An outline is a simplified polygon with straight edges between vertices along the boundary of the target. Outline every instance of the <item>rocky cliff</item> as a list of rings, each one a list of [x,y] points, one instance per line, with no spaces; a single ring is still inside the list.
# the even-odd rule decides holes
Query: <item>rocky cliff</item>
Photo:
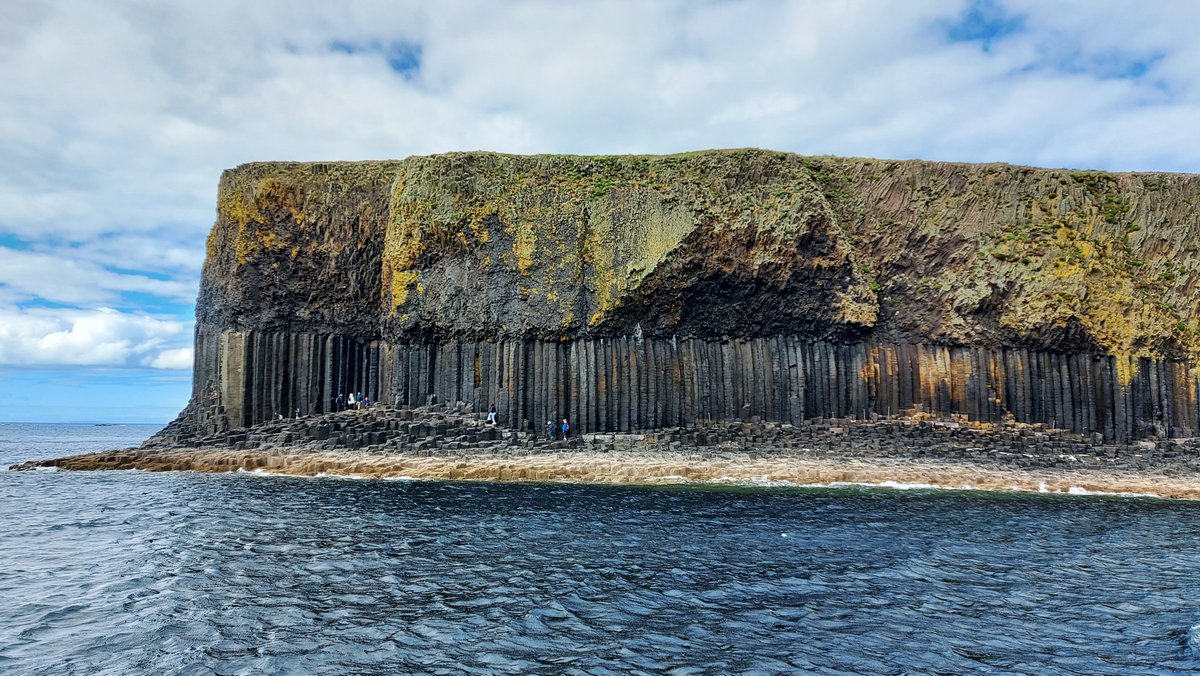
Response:
[[[357,391],[391,403],[420,403],[429,395],[499,407],[502,423],[523,427],[571,416],[578,430],[625,430],[758,415],[772,420],[905,414],[918,411],[1045,423],[1116,439],[1197,434],[1200,391],[1200,176],[1166,174],[1114,174],[1006,166],[810,157],[755,149],[662,156],[578,157],[456,153],[390,162],[248,164],[223,174],[197,309],[195,387],[192,401],[173,428],[177,433],[243,426],[280,413],[325,411],[340,392]]]

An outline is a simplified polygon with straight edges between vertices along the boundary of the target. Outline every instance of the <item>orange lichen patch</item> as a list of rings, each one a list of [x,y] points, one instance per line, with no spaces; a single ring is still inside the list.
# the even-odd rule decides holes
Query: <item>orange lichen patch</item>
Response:
[[[951,358],[949,349],[937,347],[920,347],[917,352],[919,376],[926,400],[937,401],[939,390],[944,387],[949,388],[954,376],[954,372],[951,366]]]
[[[529,221],[521,221],[510,230],[513,240],[511,250],[514,257],[517,270],[523,275],[529,275],[535,263],[535,255],[537,251],[537,240],[535,228]]]
[[[880,368],[878,363],[879,355],[879,349],[875,347],[872,351],[872,358],[862,365],[858,374],[859,379],[865,382],[877,381],[880,375],[879,372]]]
[[[419,276],[419,272],[412,270],[402,270],[395,272],[391,272],[390,289],[391,287],[391,311],[394,315],[397,308],[403,305],[407,302],[409,292],[411,288],[418,284]]]

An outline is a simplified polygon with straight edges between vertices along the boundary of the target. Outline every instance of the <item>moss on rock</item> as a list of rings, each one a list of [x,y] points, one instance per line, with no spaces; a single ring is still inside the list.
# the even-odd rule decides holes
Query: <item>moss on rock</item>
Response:
[[[882,341],[1026,347],[1138,357],[1196,358],[1200,353],[1200,253],[1200,179],[1191,175],[1084,172],[1007,166],[800,156],[760,150],[727,150],[660,156],[516,156],[491,153],[453,153],[389,162],[333,163],[257,163],[230,170],[222,179],[198,316],[211,325],[325,329],[353,326],[358,333],[402,340],[450,336],[563,338],[632,334],[722,337],[788,334],[836,340],[872,335]]]

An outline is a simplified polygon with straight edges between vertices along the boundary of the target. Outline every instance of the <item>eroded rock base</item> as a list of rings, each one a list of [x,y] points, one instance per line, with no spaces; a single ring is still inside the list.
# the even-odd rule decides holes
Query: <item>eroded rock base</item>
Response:
[[[805,484],[898,482],[984,489],[1140,493],[1179,498],[1200,498],[1200,439],[1153,440],[1129,444],[1103,444],[1090,437],[1036,425],[984,425],[959,419],[820,420],[800,425],[752,420],[639,433],[592,434],[549,440],[533,434],[491,426],[464,403],[414,408],[379,407],[276,422],[191,439],[182,445],[154,438],[139,448],[23,463],[13,469],[59,468],[77,470],[116,469],[217,472],[248,471],[307,476],[406,477],[415,479],[640,483],[671,481],[782,481]]]
[[[192,403],[167,434],[181,439],[194,431],[216,432],[270,420],[276,413],[308,415],[331,411],[339,394],[357,392],[381,403],[409,406],[423,405],[431,393],[441,401],[465,401],[482,411],[495,404],[503,426],[537,432],[546,421],[568,417],[580,432],[616,432],[702,425],[711,420],[747,420],[752,417],[799,426],[818,419],[891,417],[916,412],[941,416],[964,415],[977,422],[1000,423],[1009,420],[1102,435],[1105,440],[1122,442],[1153,437],[1188,437],[1200,434],[1200,377],[1182,362],[998,348],[815,342],[792,336],[731,340],[615,338],[561,342],[518,341],[399,344],[345,337],[251,331],[210,334],[203,328],[197,332],[198,358],[205,372],[220,371],[219,387],[198,377]]]

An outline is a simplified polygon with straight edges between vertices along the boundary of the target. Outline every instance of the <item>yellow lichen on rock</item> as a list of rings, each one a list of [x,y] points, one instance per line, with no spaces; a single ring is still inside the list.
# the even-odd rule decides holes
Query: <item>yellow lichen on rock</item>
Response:
[[[513,238],[513,244],[511,248],[514,257],[517,270],[523,275],[529,275],[534,265],[534,261],[537,245],[534,225],[528,221],[520,221],[509,231]]]
[[[793,332],[806,335],[847,336],[882,330],[889,340],[964,345],[1026,345],[1145,358],[1200,357],[1200,256],[1196,177],[1046,170],[1018,167],[800,156],[757,150],[729,150],[654,157],[513,156],[488,153],[458,153],[379,163],[261,163],[226,172],[218,198],[218,224],[206,243],[210,258],[264,271],[258,282],[295,274],[334,280],[342,297],[372,293],[391,336],[436,325],[438,332],[545,336],[621,334],[638,325],[658,335]]]

